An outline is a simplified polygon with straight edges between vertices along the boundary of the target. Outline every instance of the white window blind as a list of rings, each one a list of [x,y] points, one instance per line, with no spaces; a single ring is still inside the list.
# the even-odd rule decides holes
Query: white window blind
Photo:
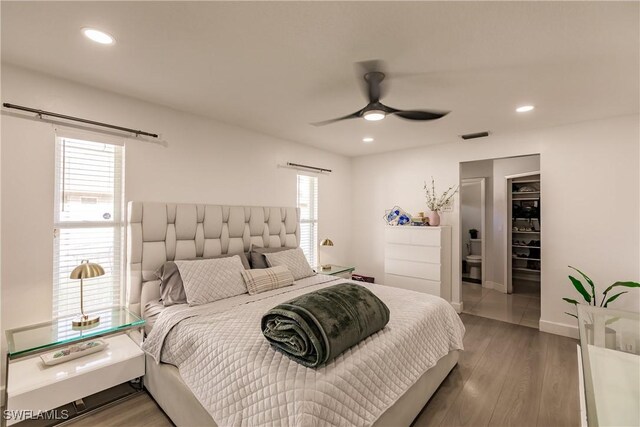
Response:
[[[100,264],[105,270],[104,276],[84,280],[84,309],[86,314],[97,309],[121,304],[121,286],[123,274],[123,177],[124,147],[112,144],[56,137],[56,168],[53,294],[53,317],[80,314],[80,282],[69,278],[71,271],[85,259]]]
[[[297,205],[300,210],[301,241],[300,246],[303,250],[308,261],[311,266],[317,266],[318,234],[318,177],[312,176],[297,174]]]

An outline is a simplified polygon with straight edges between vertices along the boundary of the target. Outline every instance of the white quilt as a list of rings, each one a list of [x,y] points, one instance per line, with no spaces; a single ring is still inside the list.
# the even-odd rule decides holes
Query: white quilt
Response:
[[[161,313],[143,346],[144,350],[156,360],[177,366],[182,379],[219,426],[242,426],[274,425],[291,426],[326,425],[371,425],[413,385],[436,362],[451,351],[463,348],[464,326],[454,309],[443,299],[420,293],[379,285],[358,283],[366,286],[390,308],[390,320],[386,327],[345,352],[329,363],[317,369],[306,368],[272,349],[261,333],[260,319],[268,309],[293,297],[345,281],[328,276],[318,275],[298,281],[296,285],[251,296],[247,294],[196,307],[181,305],[168,307]]]

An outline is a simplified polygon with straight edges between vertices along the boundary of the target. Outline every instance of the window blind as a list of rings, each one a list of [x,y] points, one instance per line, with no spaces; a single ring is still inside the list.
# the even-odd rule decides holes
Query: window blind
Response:
[[[53,293],[53,317],[80,314],[80,282],[69,278],[71,271],[85,259],[99,264],[105,269],[105,276],[84,280],[84,308],[86,313],[102,308],[121,304],[121,286],[123,274],[123,241],[124,237],[123,212],[123,176],[124,148],[118,145],[58,137],[56,141],[56,171]]]
[[[301,240],[300,245],[310,265],[317,266],[318,231],[318,177],[299,174],[297,176],[297,206],[300,210],[300,234]]]

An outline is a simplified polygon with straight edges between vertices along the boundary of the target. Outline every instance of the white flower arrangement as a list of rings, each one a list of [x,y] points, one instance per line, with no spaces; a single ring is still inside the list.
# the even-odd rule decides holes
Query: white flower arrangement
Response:
[[[425,180],[424,187],[426,198],[426,204],[430,211],[434,212],[438,212],[452,203],[454,195],[458,192],[458,186],[452,186],[448,188],[445,192],[438,196],[435,190],[435,184],[434,179],[432,176],[431,188],[428,187]]]

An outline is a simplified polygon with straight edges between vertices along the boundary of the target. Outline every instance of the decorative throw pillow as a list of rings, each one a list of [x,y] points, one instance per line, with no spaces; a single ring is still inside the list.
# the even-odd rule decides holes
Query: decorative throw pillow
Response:
[[[280,252],[270,253],[264,254],[270,267],[281,266],[286,266],[291,272],[293,274],[294,280],[298,280],[315,275],[316,274],[308,263],[304,254],[301,248],[296,248]]]
[[[271,248],[253,247],[253,245],[249,253],[250,264],[252,269],[264,269],[269,267],[264,254],[268,253],[272,253],[290,250],[293,248],[289,247],[269,247]]]
[[[172,261],[167,261],[155,273],[160,281],[160,287],[161,301],[165,307],[177,304],[187,304],[187,298],[184,289],[183,282],[176,264]],[[229,258],[227,257],[239,256],[243,266],[246,270],[250,268],[246,252],[240,254],[228,254],[220,255],[210,258],[212,259]]]
[[[292,285],[294,280],[292,273],[284,266],[278,266],[270,268],[247,270],[243,271],[242,275],[248,291],[252,295]]]
[[[245,271],[240,260],[238,255],[230,257],[215,259],[208,259],[189,261],[175,261],[182,279],[189,307],[208,303],[246,293],[247,289],[242,278],[242,272]]]

